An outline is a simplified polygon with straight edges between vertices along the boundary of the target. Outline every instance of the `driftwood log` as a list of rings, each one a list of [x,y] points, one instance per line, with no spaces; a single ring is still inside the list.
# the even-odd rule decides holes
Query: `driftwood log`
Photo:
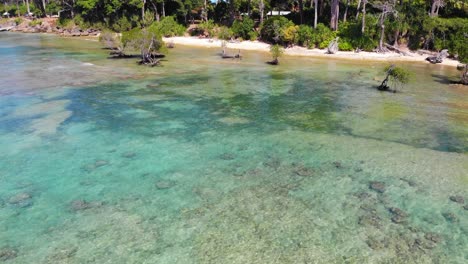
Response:
[[[447,49],[443,49],[445,50],[440,51],[437,56],[431,56],[426,58],[426,60],[434,64],[438,63],[442,63],[445,58],[449,55]]]
[[[275,60],[269,61],[268,60],[267,64],[274,65],[278,65],[279,63],[278,59],[273,59]]]
[[[405,56],[412,56],[411,54],[396,47],[388,44],[386,43],[383,45],[390,50],[393,51],[398,52],[396,53],[401,54]]]
[[[335,54],[338,50],[338,45],[339,37],[336,37],[335,39],[331,41],[327,48],[327,54]]]

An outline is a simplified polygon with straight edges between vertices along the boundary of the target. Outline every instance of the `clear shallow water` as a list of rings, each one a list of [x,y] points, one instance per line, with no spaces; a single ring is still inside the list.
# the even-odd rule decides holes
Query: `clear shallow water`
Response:
[[[408,65],[417,73],[415,81],[396,94],[373,91],[381,70],[380,63],[327,61],[307,58],[284,57],[280,67],[266,66],[267,54],[245,52],[243,61],[220,61],[216,49],[192,49],[181,47],[172,50],[163,67],[150,69],[135,66],[132,60],[120,61],[106,60],[106,53],[94,42],[62,39],[49,36],[1,33],[0,40],[1,73],[0,94],[0,246],[5,263],[467,263],[468,223],[466,205],[450,201],[449,196],[459,195],[468,201],[468,90],[464,87],[448,86],[440,76],[454,77],[458,73],[452,69],[423,64]]]

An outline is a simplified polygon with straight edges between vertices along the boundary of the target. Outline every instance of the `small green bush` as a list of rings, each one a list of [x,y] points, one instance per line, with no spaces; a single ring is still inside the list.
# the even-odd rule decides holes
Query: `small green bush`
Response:
[[[270,53],[272,56],[273,60],[277,60],[280,56],[281,57],[284,52],[284,48],[277,44],[274,45],[271,45],[270,49]]]
[[[314,33],[312,27],[305,25],[300,25],[297,34],[298,32],[298,43],[299,45],[308,47],[311,42]]]
[[[155,22],[151,25],[155,27],[155,29],[158,31],[165,37],[182,36],[185,32],[186,28],[183,26],[177,23],[173,16],[168,16],[163,18],[160,22]]]
[[[336,32],[332,30],[323,24],[319,23],[314,31],[313,37],[312,39],[318,48],[322,49],[327,48],[331,41],[336,38]]]
[[[17,17],[17,19],[16,17],[14,21],[16,25],[20,25],[23,21],[24,20],[20,17]]]
[[[214,21],[210,19],[211,20],[205,21],[199,24],[198,29],[197,31],[204,34],[208,34],[209,37],[213,37],[215,32],[215,26]]]
[[[254,28],[254,22],[252,19],[248,18],[243,18],[243,20],[235,20],[231,28],[232,31],[235,37],[240,37],[244,39],[251,39],[250,33],[253,32]]]
[[[338,47],[340,51],[350,51],[354,50],[354,49],[351,43],[345,40],[341,40],[341,38],[338,42]]]
[[[217,37],[220,39],[224,40],[228,40],[232,38],[233,37],[233,33],[232,30],[227,27],[223,26],[222,26],[217,29]]]
[[[294,23],[284,17],[280,16],[275,16],[265,20],[261,28],[260,35],[262,40],[266,42],[277,44],[279,43],[282,44],[285,42],[284,37],[284,30],[289,27],[294,25]]]
[[[256,31],[251,31],[253,32],[249,32],[249,39],[252,41],[254,41],[258,39],[258,32]]]
[[[31,27],[34,27],[40,25],[42,25],[42,21],[40,20],[34,20],[32,21],[31,21],[27,24]]]
[[[119,19],[112,25],[112,29],[117,32],[125,32],[130,30],[131,28],[132,30],[132,23],[127,19],[128,18],[124,16]]]

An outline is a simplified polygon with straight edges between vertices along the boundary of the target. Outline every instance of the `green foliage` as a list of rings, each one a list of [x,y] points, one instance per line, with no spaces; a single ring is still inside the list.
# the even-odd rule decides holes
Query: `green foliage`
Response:
[[[132,23],[126,18],[128,17],[123,16],[114,23],[112,27],[116,32],[123,32],[131,30],[133,27],[132,28]]]
[[[332,30],[323,24],[319,23],[316,28],[314,32],[312,40],[316,45],[318,48],[322,49],[327,48],[329,44],[332,40],[336,38],[336,32]]]
[[[253,32],[254,28],[254,22],[252,19],[248,18],[243,18],[243,20],[235,20],[231,28],[233,33],[235,37],[239,37],[245,39],[251,39],[251,32]]]
[[[99,40],[100,42],[104,44],[107,48],[113,49],[119,47],[120,45],[120,37],[116,33],[109,30],[104,30],[100,33]]]
[[[353,51],[354,49],[354,48],[350,42],[340,39],[338,42],[338,47],[340,51]]]
[[[31,27],[34,27],[40,25],[42,25],[42,21],[37,19],[31,21],[27,24]]]
[[[153,25],[144,29],[135,28],[131,30],[122,33],[121,42],[123,48],[127,51],[138,51],[143,56],[155,52],[166,52],[166,47],[162,39],[162,35],[158,32],[157,27]]]
[[[149,11],[146,11],[142,21],[142,25],[145,26],[150,26],[155,20],[155,14],[153,12]]]
[[[292,25],[288,27],[283,29],[283,42],[291,45],[293,44],[297,44],[299,40],[299,35],[298,30],[299,32],[299,26],[296,26]]]
[[[314,31],[312,27],[305,25],[300,25],[297,34],[298,32],[298,44],[304,46],[309,47],[310,44],[314,34]]]
[[[284,30],[289,27],[294,25],[294,23],[290,21],[286,18],[281,16],[275,16],[265,20],[261,28],[260,35],[262,40],[267,42],[276,44],[281,43],[281,44],[285,42],[284,35]]]
[[[412,76],[412,73],[408,70],[394,65],[390,65],[384,68],[384,72],[388,73],[389,76],[391,80],[392,81],[397,84],[407,84],[410,80]]]
[[[185,27],[177,23],[174,17],[170,16],[168,16],[163,18],[160,22],[155,22],[151,25],[157,28],[156,29],[162,36],[167,37],[180,36],[184,35],[185,31]]]
[[[14,21],[16,25],[20,25],[23,21],[24,20],[20,17],[18,17],[14,19]]]
[[[254,41],[258,39],[258,35],[259,36],[257,31],[251,31],[253,32],[249,32],[249,39],[252,41]]]
[[[272,56],[273,60],[275,60],[282,56],[283,52],[284,54],[284,48],[277,44],[270,46],[270,53]]]
[[[214,29],[215,29],[215,25],[213,20],[207,20],[209,21],[205,21],[199,24],[198,28],[200,32],[203,32],[203,34],[207,34],[209,37],[213,37],[215,32]]]
[[[227,27],[223,26],[217,28],[217,37],[220,39],[224,40],[228,40],[232,38],[233,37],[233,33],[232,30]]]

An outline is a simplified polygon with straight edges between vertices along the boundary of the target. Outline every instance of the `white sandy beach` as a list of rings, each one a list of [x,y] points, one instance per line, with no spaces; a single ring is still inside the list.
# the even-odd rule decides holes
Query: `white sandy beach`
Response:
[[[294,47],[285,49],[285,54],[292,56],[306,56],[324,58],[335,58],[339,59],[362,60],[385,61],[391,62],[402,61],[429,63],[425,59],[429,55],[422,55],[412,52],[409,54],[412,56],[406,56],[393,52],[382,53],[368,52],[364,52],[364,51],[357,53],[350,51],[339,51],[335,54],[326,54],[325,50],[315,49],[308,49],[303,47],[295,46]],[[163,38],[166,43],[171,42],[177,45],[181,45],[211,48],[221,48],[221,40],[192,37],[173,37],[169,38]],[[253,50],[265,52],[269,51],[270,44],[257,41],[243,41],[241,42],[228,42],[227,45],[228,49]],[[446,58],[440,65],[452,66],[456,67],[460,63],[456,60]]]

